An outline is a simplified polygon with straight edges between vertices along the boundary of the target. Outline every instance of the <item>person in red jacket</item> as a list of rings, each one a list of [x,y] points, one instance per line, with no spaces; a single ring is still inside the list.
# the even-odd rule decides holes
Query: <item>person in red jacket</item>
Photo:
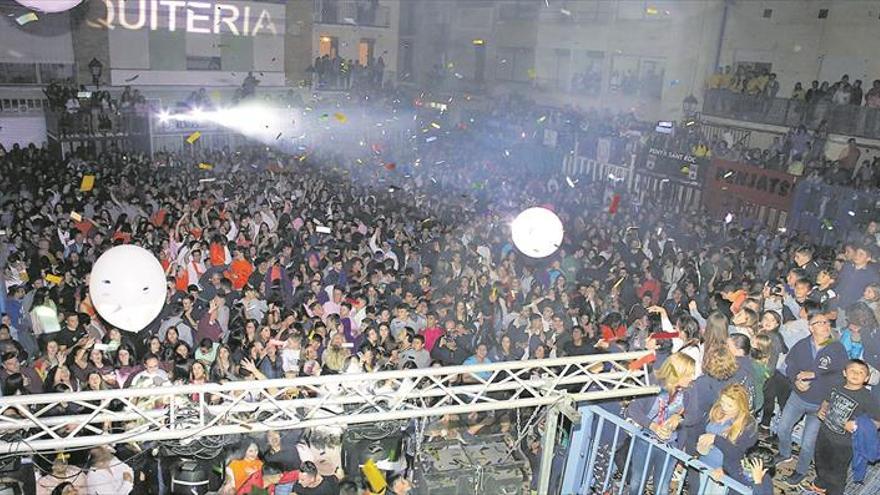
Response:
[[[233,251],[233,259],[228,269],[223,275],[230,280],[234,288],[239,291],[246,285],[251,275],[254,271],[254,266],[245,258],[243,249],[236,247]]]
[[[236,495],[248,495],[267,492],[271,495],[275,495],[276,491],[280,495],[290,495],[293,484],[299,480],[300,474],[299,470],[284,471],[280,465],[276,463],[264,463],[262,469],[253,473],[236,492]]]

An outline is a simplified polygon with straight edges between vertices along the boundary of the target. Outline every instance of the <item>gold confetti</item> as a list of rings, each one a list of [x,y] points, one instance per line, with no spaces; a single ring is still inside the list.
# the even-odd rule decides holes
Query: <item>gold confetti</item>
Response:
[[[29,13],[19,16],[16,20],[17,23],[22,26],[35,21],[39,20],[38,16],[33,12],[27,12]]]
[[[198,168],[202,170],[211,170],[213,169],[213,165],[211,164],[205,163],[203,162],[198,164]]]
[[[346,123],[347,121],[347,117],[345,114],[337,112],[338,113],[334,113],[334,117],[338,122],[342,123]]]
[[[201,136],[201,132],[199,131],[195,131],[186,138],[186,142],[191,145],[195,143],[200,137]]]

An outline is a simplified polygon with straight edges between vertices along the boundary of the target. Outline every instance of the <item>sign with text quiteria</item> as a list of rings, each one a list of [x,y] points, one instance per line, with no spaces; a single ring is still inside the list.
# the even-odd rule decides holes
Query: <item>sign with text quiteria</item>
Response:
[[[713,158],[703,193],[707,208],[716,213],[729,208],[736,203],[743,202],[779,210],[790,211],[793,199],[796,177],[781,171],[769,170],[754,165]]]

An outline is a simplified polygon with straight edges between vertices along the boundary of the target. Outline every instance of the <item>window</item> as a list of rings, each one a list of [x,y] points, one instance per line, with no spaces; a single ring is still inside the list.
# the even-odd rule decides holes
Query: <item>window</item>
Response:
[[[534,74],[534,49],[518,47],[499,47],[496,52],[495,75],[496,79],[508,81],[527,82],[531,81],[530,74]]]
[[[400,43],[398,67],[399,70],[397,72],[399,81],[413,81],[413,48],[412,41],[405,40]]]
[[[74,64],[68,64],[40,63],[39,68],[40,82],[45,83],[55,80],[69,78],[74,76]]]
[[[768,19],[772,17],[772,14],[773,10],[771,9],[764,9],[763,14],[763,18],[767,18]]]
[[[818,14],[818,18],[821,19],[825,19],[827,18],[829,14],[829,10],[827,9],[820,9]]]
[[[217,56],[196,56],[188,55],[186,59],[187,66],[187,70],[214,71],[221,70],[221,57]]]
[[[601,91],[603,80],[605,57],[604,52],[600,51],[585,50],[576,50],[573,55],[572,91],[580,94],[584,94],[592,96],[598,95]]]
[[[365,66],[369,65],[373,59],[374,55],[374,50],[375,40],[366,38],[360,40],[358,47],[358,60],[360,64]]]
[[[321,36],[319,39],[319,56],[323,57],[325,55],[331,58],[337,57],[338,49],[338,38],[329,36]]]
[[[37,64],[31,63],[0,63],[0,83],[5,84],[38,84],[37,73]]]

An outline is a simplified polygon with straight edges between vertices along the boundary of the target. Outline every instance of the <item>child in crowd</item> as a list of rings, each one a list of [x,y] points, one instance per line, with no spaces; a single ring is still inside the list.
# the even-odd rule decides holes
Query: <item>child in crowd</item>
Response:
[[[869,376],[869,368],[865,362],[857,359],[851,359],[846,365],[843,374],[845,380],[842,385],[835,385],[822,403],[817,415],[822,422],[816,442],[815,462],[817,476],[810,489],[821,494],[834,495],[843,495],[849,466],[853,455],[852,434],[857,428],[857,418],[864,414],[876,421],[875,426],[880,427],[880,406],[865,387]]]

